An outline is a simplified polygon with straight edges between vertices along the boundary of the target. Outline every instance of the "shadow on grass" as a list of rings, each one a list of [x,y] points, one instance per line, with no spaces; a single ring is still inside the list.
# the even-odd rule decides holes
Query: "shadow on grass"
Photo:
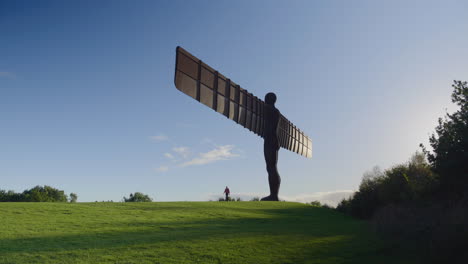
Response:
[[[257,236],[286,237],[297,237],[310,240],[325,241],[329,244],[328,250],[351,252],[356,243],[372,243],[361,237],[366,237],[367,227],[363,222],[357,221],[328,209],[303,206],[295,208],[275,209],[266,209],[226,208],[226,210],[234,210],[238,212],[250,212],[255,211],[263,213],[258,217],[240,217],[235,215],[230,218],[208,218],[189,221],[172,221],[168,222],[154,221],[115,222],[107,225],[118,231],[59,235],[27,238],[0,239],[0,255],[14,253],[56,252],[74,250],[101,249],[116,248],[149,244],[156,247],[159,243],[227,239],[233,239],[241,242],[244,238]],[[314,247],[310,247],[302,250],[315,251]],[[330,253],[322,249],[321,255],[326,255]]]

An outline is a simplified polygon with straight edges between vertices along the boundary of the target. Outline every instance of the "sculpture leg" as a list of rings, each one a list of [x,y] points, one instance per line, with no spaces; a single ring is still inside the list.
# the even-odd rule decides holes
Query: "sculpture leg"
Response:
[[[268,175],[268,178],[270,190],[270,195],[261,199],[263,201],[279,201],[278,195],[281,181],[281,179],[277,169],[278,153],[278,149],[270,145],[265,142],[264,147],[264,153]]]

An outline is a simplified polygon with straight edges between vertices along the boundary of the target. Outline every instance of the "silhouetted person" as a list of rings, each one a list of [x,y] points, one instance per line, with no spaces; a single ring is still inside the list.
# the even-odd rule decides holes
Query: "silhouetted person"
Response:
[[[230,192],[229,188],[226,186],[225,191],[224,189],[225,198],[226,196],[225,201],[228,201],[228,199]]]
[[[270,191],[270,195],[261,199],[263,201],[279,201],[278,195],[281,179],[277,169],[278,155],[279,148],[280,148],[277,134],[277,130],[280,116],[279,110],[275,107],[276,97],[275,93],[269,93],[265,95],[264,116],[264,154],[268,176],[269,185]]]

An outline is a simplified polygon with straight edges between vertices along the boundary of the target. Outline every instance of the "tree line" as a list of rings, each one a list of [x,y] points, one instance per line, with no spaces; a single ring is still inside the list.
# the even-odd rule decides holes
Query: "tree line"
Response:
[[[429,252],[428,257],[431,262],[441,262],[448,263],[452,260],[468,258],[465,248],[468,235],[468,86],[466,81],[454,81],[451,100],[459,107],[457,111],[451,114],[447,113],[443,118],[439,118],[435,131],[429,138],[429,142],[432,152],[421,143],[422,152],[417,152],[405,163],[397,165],[383,171],[376,167],[372,170],[365,173],[358,190],[353,196],[340,202],[336,209],[341,212],[363,219],[369,219],[378,232],[394,237],[403,244],[410,241]]]
[[[78,201],[78,195],[75,193],[71,193],[68,195],[63,191],[47,185],[42,186],[37,186],[26,190],[21,193],[18,193],[12,190],[8,190],[8,191],[0,189],[0,202],[69,202],[73,203]],[[147,195],[140,192],[130,193],[128,198],[124,196],[123,199],[124,202],[151,202],[154,200]]]
[[[26,190],[21,193],[17,193],[11,190],[7,191],[3,190],[0,190],[0,202],[77,202],[78,196],[74,193],[72,193],[68,196],[63,190],[59,190],[50,186],[44,185],[46,186],[36,186],[30,189]]]

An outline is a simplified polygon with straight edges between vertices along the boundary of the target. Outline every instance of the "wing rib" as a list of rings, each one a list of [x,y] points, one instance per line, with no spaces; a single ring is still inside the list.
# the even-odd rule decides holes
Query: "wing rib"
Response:
[[[263,114],[264,101],[255,96],[209,66],[182,48],[177,46],[176,53],[176,62],[174,83],[177,89],[209,107],[215,111],[223,115],[253,132],[263,138],[263,131],[264,127]],[[278,135],[281,147],[297,153],[308,158],[312,157],[312,141],[301,131],[297,128],[287,119],[282,114],[278,127]]]

